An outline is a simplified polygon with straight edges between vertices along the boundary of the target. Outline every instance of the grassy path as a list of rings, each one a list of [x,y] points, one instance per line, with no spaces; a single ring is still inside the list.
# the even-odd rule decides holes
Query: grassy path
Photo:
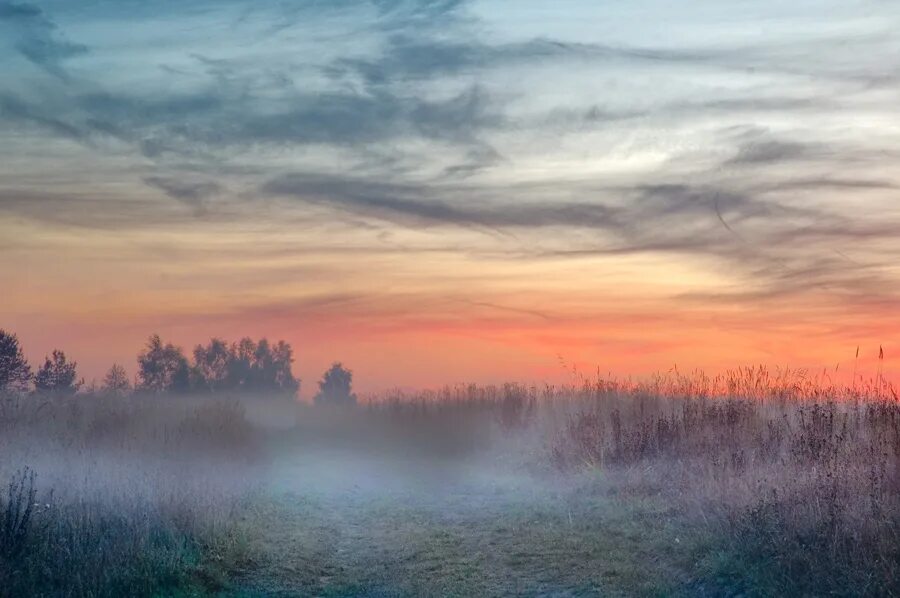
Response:
[[[387,472],[366,479],[350,476],[330,487],[318,477],[316,487],[289,486],[282,471],[274,499],[254,511],[254,552],[260,555],[256,571],[240,582],[235,594],[277,596],[567,596],[673,595],[685,586],[690,557],[669,525],[666,510],[650,503],[627,509],[593,491],[557,490],[521,479],[472,480],[461,474],[449,481],[427,480],[425,484],[409,484]],[[297,480],[310,479],[297,470]]]

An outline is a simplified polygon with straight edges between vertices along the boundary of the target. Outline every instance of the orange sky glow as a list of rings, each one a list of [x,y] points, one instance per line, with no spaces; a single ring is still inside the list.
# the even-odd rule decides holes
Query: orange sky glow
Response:
[[[677,367],[683,372],[698,368],[713,373],[737,366],[761,364],[825,370],[837,379],[851,375],[856,345],[861,346],[860,375],[875,375],[879,344],[887,351],[886,377],[896,374],[890,356],[900,349],[894,343],[900,322],[890,303],[882,305],[822,292],[807,292],[797,297],[748,301],[696,296],[701,289],[727,292],[734,283],[714,264],[692,267],[664,256],[586,257],[517,262],[510,266],[504,259],[468,258],[450,251],[431,255],[426,262],[418,252],[367,250],[347,259],[345,246],[328,247],[328,239],[302,239],[298,249],[285,231],[274,244],[244,244],[241,225],[208,237],[186,232],[167,245],[150,232],[110,233],[84,238],[75,233],[33,229],[34,243],[3,256],[3,267],[19,264],[6,287],[3,325],[18,333],[33,362],[59,346],[77,360],[86,379],[100,378],[112,362],[122,362],[133,374],[136,354],[152,332],[189,350],[215,335],[231,340],[246,336],[288,340],[296,350],[295,372],[303,379],[302,397],[313,392],[320,374],[332,361],[341,360],[354,370],[359,390],[365,393],[473,382],[572,383],[572,367],[589,376],[643,376]]]
[[[570,383],[571,369],[620,377],[699,368],[711,373],[754,363],[822,372],[898,377],[900,349],[900,132],[897,15],[830,0],[811,11],[804,3],[632,2],[609,6],[575,0],[549,13],[545,2],[522,0],[514,11],[494,0],[425,3],[379,2],[288,3],[252,8],[240,1],[186,6],[103,2],[80,4],[47,0],[40,8],[0,10],[0,281],[0,328],[16,332],[33,363],[57,347],[77,361],[86,380],[99,379],[114,361],[135,374],[135,357],[153,332],[189,351],[211,337],[284,339],[293,345],[305,397],[331,362],[344,362],[362,393],[473,382]],[[208,32],[228,31],[227,44]]]

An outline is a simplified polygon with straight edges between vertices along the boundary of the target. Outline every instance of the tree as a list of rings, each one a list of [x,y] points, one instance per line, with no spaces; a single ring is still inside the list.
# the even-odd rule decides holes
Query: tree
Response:
[[[19,392],[27,390],[32,378],[31,369],[25,357],[16,335],[0,329],[0,392]]]
[[[51,355],[45,358],[45,363],[39,368],[34,378],[35,392],[65,396],[73,396],[77,391],[84,381],[77,381],[77,363],[68,361],[64,352],[59,350],[54,350]]]
[[[291,345],[283,341],[279,341],[272,350],[273,360],[272,366],[273,370],[273,382],[276,388],[289,394],[294,395],[299,391],[300,385],[300,380],[296,379],[292,373],[293,353]]]
[[[276,390],[275,386],[274,361],[269,344],[267,339],[263,338],[257,343],[253,358],[248,384],[251,389],[259,391]]]
[[[158,394],[169,392],[174,393],[184,393],[190,391],[190,366],[181,349],[169,343],[163,344],[159,335],[152,335],[148,341],[147,345],[138,357],[140,389]]]
[[[299,387],[299,381],[294,378],[291,369],[293,361],[293,354],[291,346],[284,341],[280,341],[273,347],[264,337],[256,344],[247,384],[248,388],[254,391],[282,394],[295,395]]]
[[[230,368],[232,360],[232,353],[225,341],[217,338],[212,338],[207,346],[197,345],[194,350],[194,388],[212,392],[224,390],[230,386],[234,381],[230,374]]]
[[[229,388],[237,388],[246,389],[249,380],[251,376],[251,372],[255,359],[255,355],[257,348],[257,344],[251,339],[246,337],[231,345],[231,356],[228,371]]]
[[[231,346],[227,363],[227,372],[223,387],[237,389],[247,392],[270,393],[295,395],[299,387],[299,382],[293,375],[291,368],[293,361],[293,351],[290,344],[280,340],[273,346],[264,337],[258,343],[249,338],[244,338]]]
[[[132,387],[126,371],[124,367],[118,364],[113,364],[105,376],[103,382],[102,389],[103,393],[111,396],[122,397],[129,394]]]
[[[323,378],[319,383],[319,391],[314,399],[316,405],[352,406],[356,404],[356,396],[352,392],[352,372],[344,368],[341,363],[336,362],[324,373]]]

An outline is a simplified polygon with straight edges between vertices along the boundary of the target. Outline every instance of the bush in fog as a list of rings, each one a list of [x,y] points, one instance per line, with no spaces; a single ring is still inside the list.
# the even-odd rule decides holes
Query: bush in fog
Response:
[[[319,391],[313,400],[318,405],[351,406],[356,404],[356,396],[352,391],[352,372],[344,368],[341,363],[334,363],[324,374],[322,379],[319,383]]]
[[[27,389],[32,378],[31,369],[25,357],[16,335],[0,329],[0,392],[19,392]]]
[[[50,356],[46,357],[43,365],[39,368],[34,377],[35,391],[43,394],[53,394],[63,396],[70,396],[75,394],[83,383],[77,380],[77,363],[73,361],[68,361],[65,353],[59,350],[54,350]]]

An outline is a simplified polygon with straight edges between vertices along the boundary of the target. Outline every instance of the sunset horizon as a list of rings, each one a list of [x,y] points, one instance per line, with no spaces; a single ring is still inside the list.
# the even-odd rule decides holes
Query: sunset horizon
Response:
[[[877,0],[139,0],[0,0],[0,598],[470,598],[900,597],[900,3]]]
[[[562,380],[558,360],[617,376],[646,375],[675,366],[713,371],[755,363],[817,370],[847,365],[861,346],[861,370],[874,374],[879,346],[884,346],[884,375],[895,378],[900,207],[895,161],[900,133],[897,111],[895,12],[867,12],[860,3],[830,2],[827,10],[769,2],[673,7],[650,1],[600,10],[575,0],[556,10],[525,1],[512,12],[491,1],[321,3],[251,7],[246,2],[136,3],[101,1],[83,5],[49,1],[0,4],[5,82],[0,93],[0,269],[4,281],[0,325],[18,334],[33,362],[59,347],[77,360],[86,379],[100,378],[113,361],[133,370],[135,353],[154,332],[190,351],[211,337],[284,339],[294,346],[298,376],[310,383],[334,360],[348,363],[365,391],[471,382]]]

